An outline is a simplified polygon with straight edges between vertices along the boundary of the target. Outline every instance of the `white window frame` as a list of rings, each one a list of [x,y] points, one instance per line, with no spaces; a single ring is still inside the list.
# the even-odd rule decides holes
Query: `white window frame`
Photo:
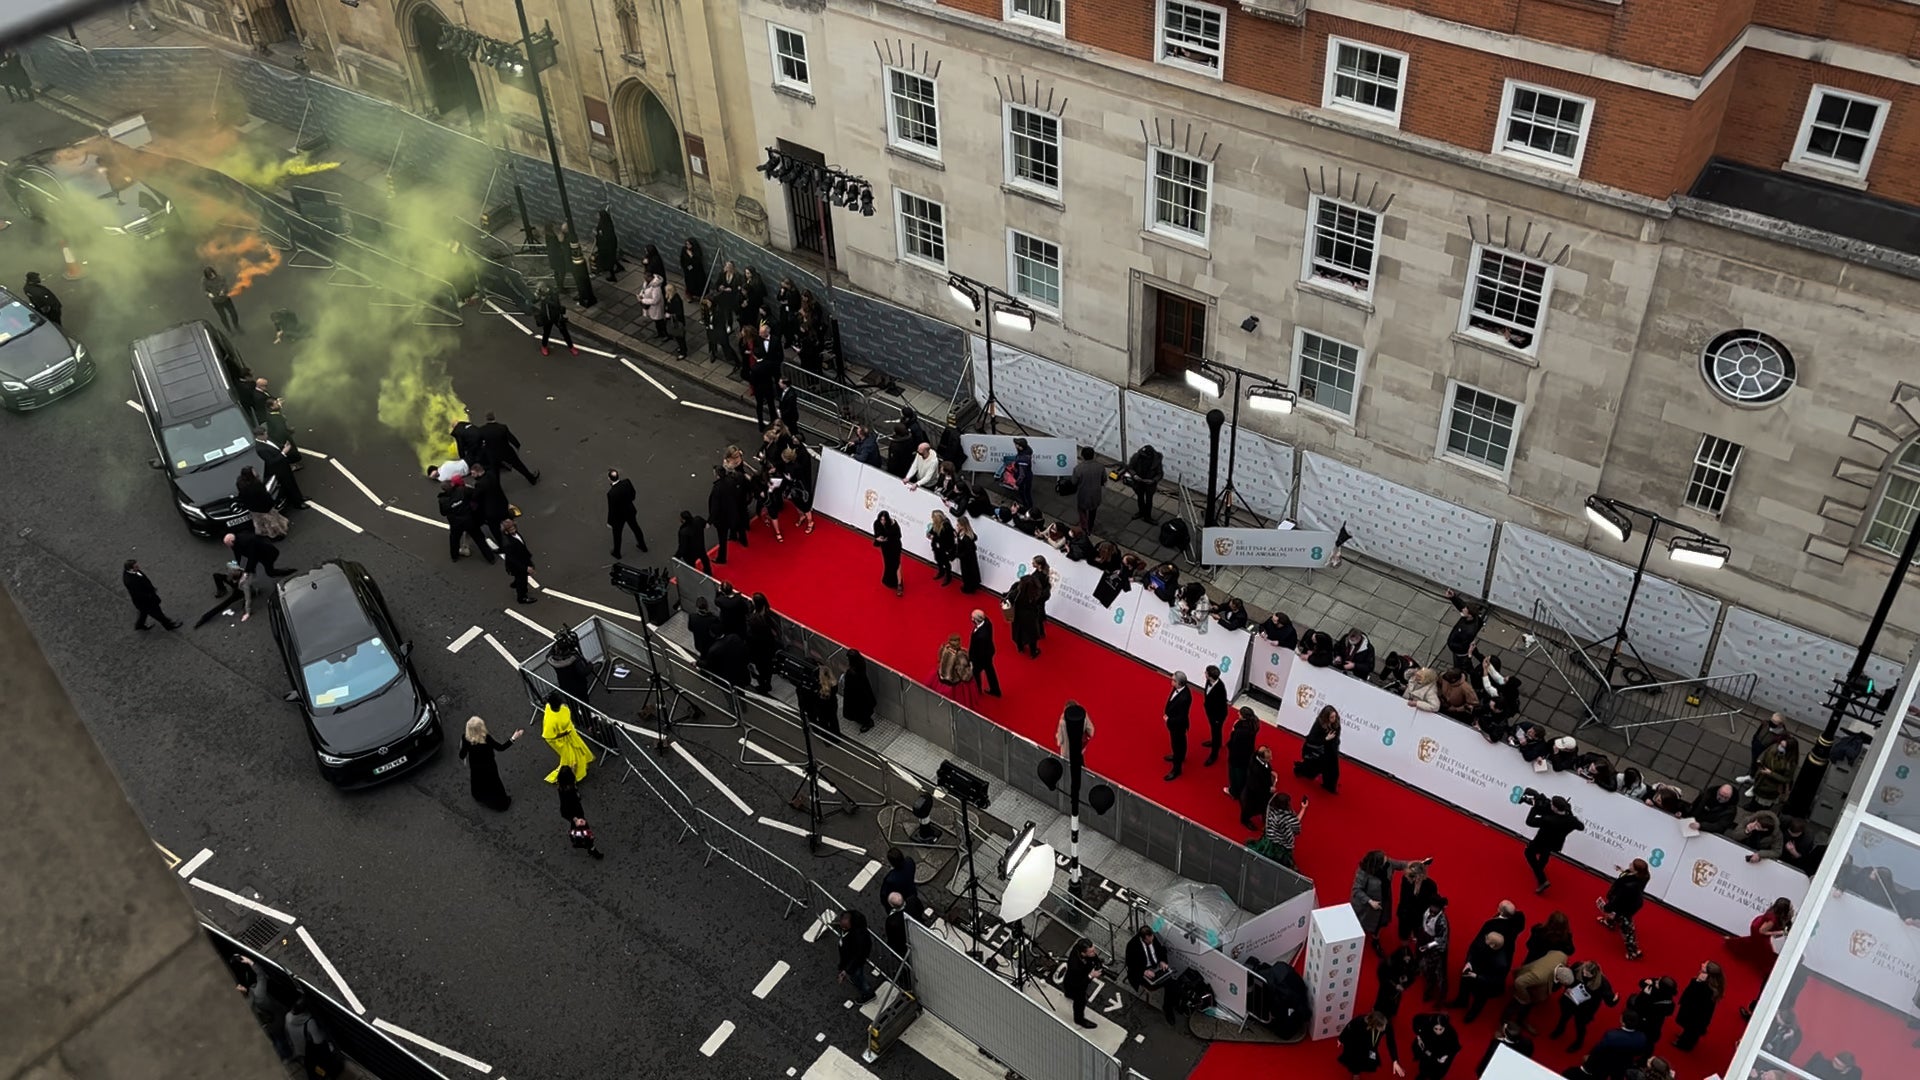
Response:
[[[1450,379],[1440,420],[1436,452],[1437,456],[1464,468],[1499,478],[1504,481],[1509,478],[1518,452],[1518,445],[1526,412],[1525,404],[1470,384]],[[1473,393],[1487,396],[1514,406],[1514,415],[1503,467],[1497,467],[1462,452],[1452,450],[1449,445],[1458,392],[1463,389]]]
[[[951,248],[948,219],[944,203],[900,188],[894,188],[894,215],[897,255],[901,261],[943,272],[947,270],[947,255]],[[939,223],[942,258],[938,261],[908,250],[908,229],[904,226],[907,214],[906,199],[913,199],[938,209],[940,217]]]
[[[1050,0],[1059,8],[1059,19],[1051,20],[1018,10],[1021,4],[1035,2],[1035,0],[1004,0],[1003,21],[1011,24],[1033,28],[1055,34],[1064,34],[1064,28],[1067,0]]]
[[[767,25],[773,82],[776,86],[811,94],[811,57],[806,33],[770,22]],[[801,51],[798,59],[808,73],[808,79],[795,79],[783,72],[783,60],[786,55],[780,48],[780,36],[784,33],[798,39]]]
[[[1741,444],[1715,435],[1702,433],[1682,495],[1682,504],[1692,510],[1718,518],[1724,515],[1745,449]],[[1718,483],[1719,506],[1715,508],[1697,502],[1694,497],[1696,489],[1703,493],[1714,492]]]
[[[1057,199],[1061,193],[1061,179],[1063,168],[1060,119],[1052,113],[1012,103],[1005,103],[1003,114],[1004,176],[1009,185]],[[1053,139],[1055,183],[1050,186],[1018,175],[1016,168],[1015,136],[1013,130],[1014,113],[1027,113],[1052,124],[1054,133]]]
[[[935,161],[941,160],[943,139],[937,79],[916,71],[889,65],[883,68],[885,76],[884,99],[889,146],[904,153]],[[933,113],[932,131],[936,146],[928,147],[923,143],[905,138],[900,133],[893,78],[897,75],[924,82],[932,89],[931,106]]]
[[[1368,355],[1363,347],[1297,325],[1293,345],[1290,385],[1298,395],[1297,403],[1300,407],[1329,416],[1350,425],[1355,421],[1364,381]],[[1344,411],[1326,404],[1316,397],[1310,398],[1301,390],[1304,373],[1303,360],[1305,340],[1309,335],[1331,344],[1353,350],[1355,356],[1351,408]]]
[[[1889,538],[1890,543],[1883,545],[1871,540],[1876,530],[1891,530],[1881,519],[1887,510],[1893,486],[1897,481],[1909,491],[1913,502],[1920,503],[1920,456],[1911,462],[1906,459],[1920,448],[1920,443],[1909,441],[1890,456],[1885,465],[1871,505],[1871,511],[1863,519],[1857,543],[1861,549],[1885,556],[1898,557],[1908,534],[1903,530]],[[1909,528],[1920,528],[1920,515],[1916,515]],[[1907,499],[1895,499],[1896,504],[1904,504]]]
[[[1212,162],[1158,146],[1149,146],[1147,156],[1145,226],[1148,231],[1184,242],[1206,247],[1210,244],[1210,230],[1215,216],[1214,183],[1215,174]],[[1160,222],[1157,217],[1157,186],[1159,181],[1157,165],[1162,156],[1184,160],[1206,170],[1204,229],[1199,232],[1174,224]]]
[[[1159,63],[1216,79],[1223,79],[1228,12],[1223,6],[1198,0],[1156,0],[1155,21],[1154,26],[1155,60]],[[1218,15],[1220,31],[1218,44],[1214,48],[1183,46],[1214,57],[1215,64],[1211,66],[1168,54],[1166,30],[1169,4]]]
[[[1529,356],[1536,356],[1548,321],[1553,292],[1555,266],[1513,251],[1480,244],[1474,244],[1462,299],[1458,332],[1464,336],[1489,343],[1499,348]],[[1484,260],[1488,254],[1532,264],[1543,269],[1539,305],[1539,317],[1531,330],[1494,315],[1479,315],[1475,310],[1476,293]],[[1526,346],[1516,345],[1505,337],[1471,325],[1476,316],[1532,334]]]
[[[1855,179],[1865,179],[1869,172],[1891,105],[1889,101],[1859,93],[1817,83],[1811,89],[1789,161],[1797,166]],[[1809,145],[1819,107],[1827,94],[1874,107],[1876,111],[1872,127],[1866,134],[1866,144],[1861,161],[1857,166],[1838,159],[1810,154]]]
[[[1010,227],[1007,231],[1007,291],[1037,310],[1059,315],[1064,307],[1065,278],[1063,249],[1059,243],[1041,236]],[[1016,251],[1017,237],[1046,245],[1053,249],[1055,261],[1054,269],[1057,276],[1056,290],[1059,295],[1055,300],[1049,300],[1023,291],[1020,286],[1020,278],[1018,274],[1019,258]]]
[[[1381,232],[1380,215],[1366,207],[1344,201],[1315,195],[1311,197],[1309,202],[1301,276],[1302,281],[1320,288],[1329,289],[1370,301],[1376,284]],[[1370,254],[1368,265],[1363,275],[1344,270],[1337,271],[1348,276],[1364,276],[1364,286],[1359,288],[1322,276],[1316,272],[1318,242],[1320,235],[1320,215],[1323,204],[1339,207],[1373,219],[1373,231],[1369,242]]]
[[[1405,99],[1409,58],[1408,54],[1357,40],[1330,36],[1327,40],[1327,48],[1323,92],[1323,106],[1398,128]],[[1396,59],[1400,66],[1398,79],[1394,84],[1395,106],[1391,111],[1336,96],[1339,50],[1343,46]]]
[[[1500,113],[1494,135],[1493,152],[1498,155],[1576,174],[1580,171],[1587,148],[1596,104],[1594,99],[1552,87],[1509,79],[1505,82]],[[1574,153],[1571,158],[1511,144],[1508,139],[1508,129],[1517,93],[1522,90],[1580,103],[1583,107]]]

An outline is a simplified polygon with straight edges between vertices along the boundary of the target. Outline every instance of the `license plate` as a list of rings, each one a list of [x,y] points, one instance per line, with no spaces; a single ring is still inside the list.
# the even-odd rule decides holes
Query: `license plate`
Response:
[[[408,758],[404,755],[396,759],[375,767],[372,771],[374,775],[380,775],[391,771],[403,765],[407,762]]]
[[[76,379],[72,376],[49,387],[47,392],[51,394],[56,394],[64,391],[72,387],[75,383]]]

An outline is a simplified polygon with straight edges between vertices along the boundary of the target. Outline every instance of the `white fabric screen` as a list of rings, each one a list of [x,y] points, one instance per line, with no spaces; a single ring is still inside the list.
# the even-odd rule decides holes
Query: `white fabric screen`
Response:
[[[1494,544],[1495,519],[1307,451],[1303,454],[1298,509],[1300,523],[1316,529],[1336,530],[1344,524],[1352,535],[1351,550],[1409,570],[1470,595],[1480,595]]]
[[[994,342],[993,390],[1005,416],[1035,432],[1075,440],[1112,459],[1122,459],[1119,388],[1111,383],[1054,362]],[[984,337],[970,336],[975,402],[984,406],[989,382]],[[1010,429],[1002,424],[1002,434]]]
[[[1752,697],[1756,703],[1818,726],[1826,714],[1825,698],[1835,679],[1846,675],[1858,646],[1837,641],[1749,610],[1735,607],[1728,610],[1708,673],[1715,676],[1751,672],[1757,676]],[[1891,686],[1901,677],[1902,664],[1876,655],[1870,658],[1867,670],[1882,686]]]

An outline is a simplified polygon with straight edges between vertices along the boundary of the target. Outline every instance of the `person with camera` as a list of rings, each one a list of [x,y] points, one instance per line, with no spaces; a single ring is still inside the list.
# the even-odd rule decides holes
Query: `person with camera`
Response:
[[[1076,941],[1067,959],[1062,986],[1072,1005],[1074,1022],[1082,1028],[1093,1029],[1098,1025],[1086,1018],[1085,1009],[1095,982],[1103,976],[1097,949],[1090,939],[1083,937]]]
[[[1125,954],[1128,983],[1145,996],[1155,989],[1163,989],[1163,1013],[1170,1024],[1177,1022],[1177,1005],[1174,978],[1165,950],[1151,926],[1143,925],[1127,944]]]
[[[1137,508],[1134,518],[1151,526],[1155,524],[1152,514],[1152,502],[1159,483],[1165,474],[1160,453],[1150,445],[1142,445],[1130,458],[1127,467],[1120,477],[1135,492]]]
[[[1537,830],[1524,849],[1525,858],[1536,880],[1536,894],[1543,894],[1551,884],[1545,872],[1554,855],[1561,853],[1567,839],[1573,832],[1584,831],[1584,825],[1573,813],[1569,801],[1562,796],[1548,797],[1530,787],[1524,790],[1522,799],[1530,808],[1525,824]]]
[[[1360,1075],[1378,1072],[1383,1060],[1380,1047],[1385,1046],[1385,1059],[1395,1077],[1405,1077],[1405,1069],[1395,1060],[1398,1056],[1397,1042],[1389,1018],[1377,1011],[1361,1016],[1355,1016],[1342,1030],[1338,1038],[1339,1048],[1338,1061],[1349,1073],[1351,1080],[1359,1080]]]

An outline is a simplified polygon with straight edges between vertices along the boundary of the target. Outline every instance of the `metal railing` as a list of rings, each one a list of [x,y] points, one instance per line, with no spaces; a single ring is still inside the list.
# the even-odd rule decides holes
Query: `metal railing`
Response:
[[[1536,600],[1533,606],[1534,639],[1527,651],[1539,654],[1560,677],[1585,714],[1577,727],[1604,723],[1608,683],[1600,668],[1544,600]]]
[[[1727,717],[1729,737],[1738,737],[1741,728],[1736,718],[1743,715],[1758,676],[1749,672],[1710,677],[1626,686],[1615,690],[1610,696],[1606,727],[1622,733],[1628,745],[1632,745],[1635,728],[1686,722],[1697,722],[1723,717]]]
[[[808,879],[795,867],[723,822],[704,809],[694,808],[700,825],[697,830],[707,845],[708,854],[703,865],[711,865],[714,855],[722,857],[750,876],[771,888],[787,902],[782,915],[783,920],[790,916],[794,908],[807,904]]]

